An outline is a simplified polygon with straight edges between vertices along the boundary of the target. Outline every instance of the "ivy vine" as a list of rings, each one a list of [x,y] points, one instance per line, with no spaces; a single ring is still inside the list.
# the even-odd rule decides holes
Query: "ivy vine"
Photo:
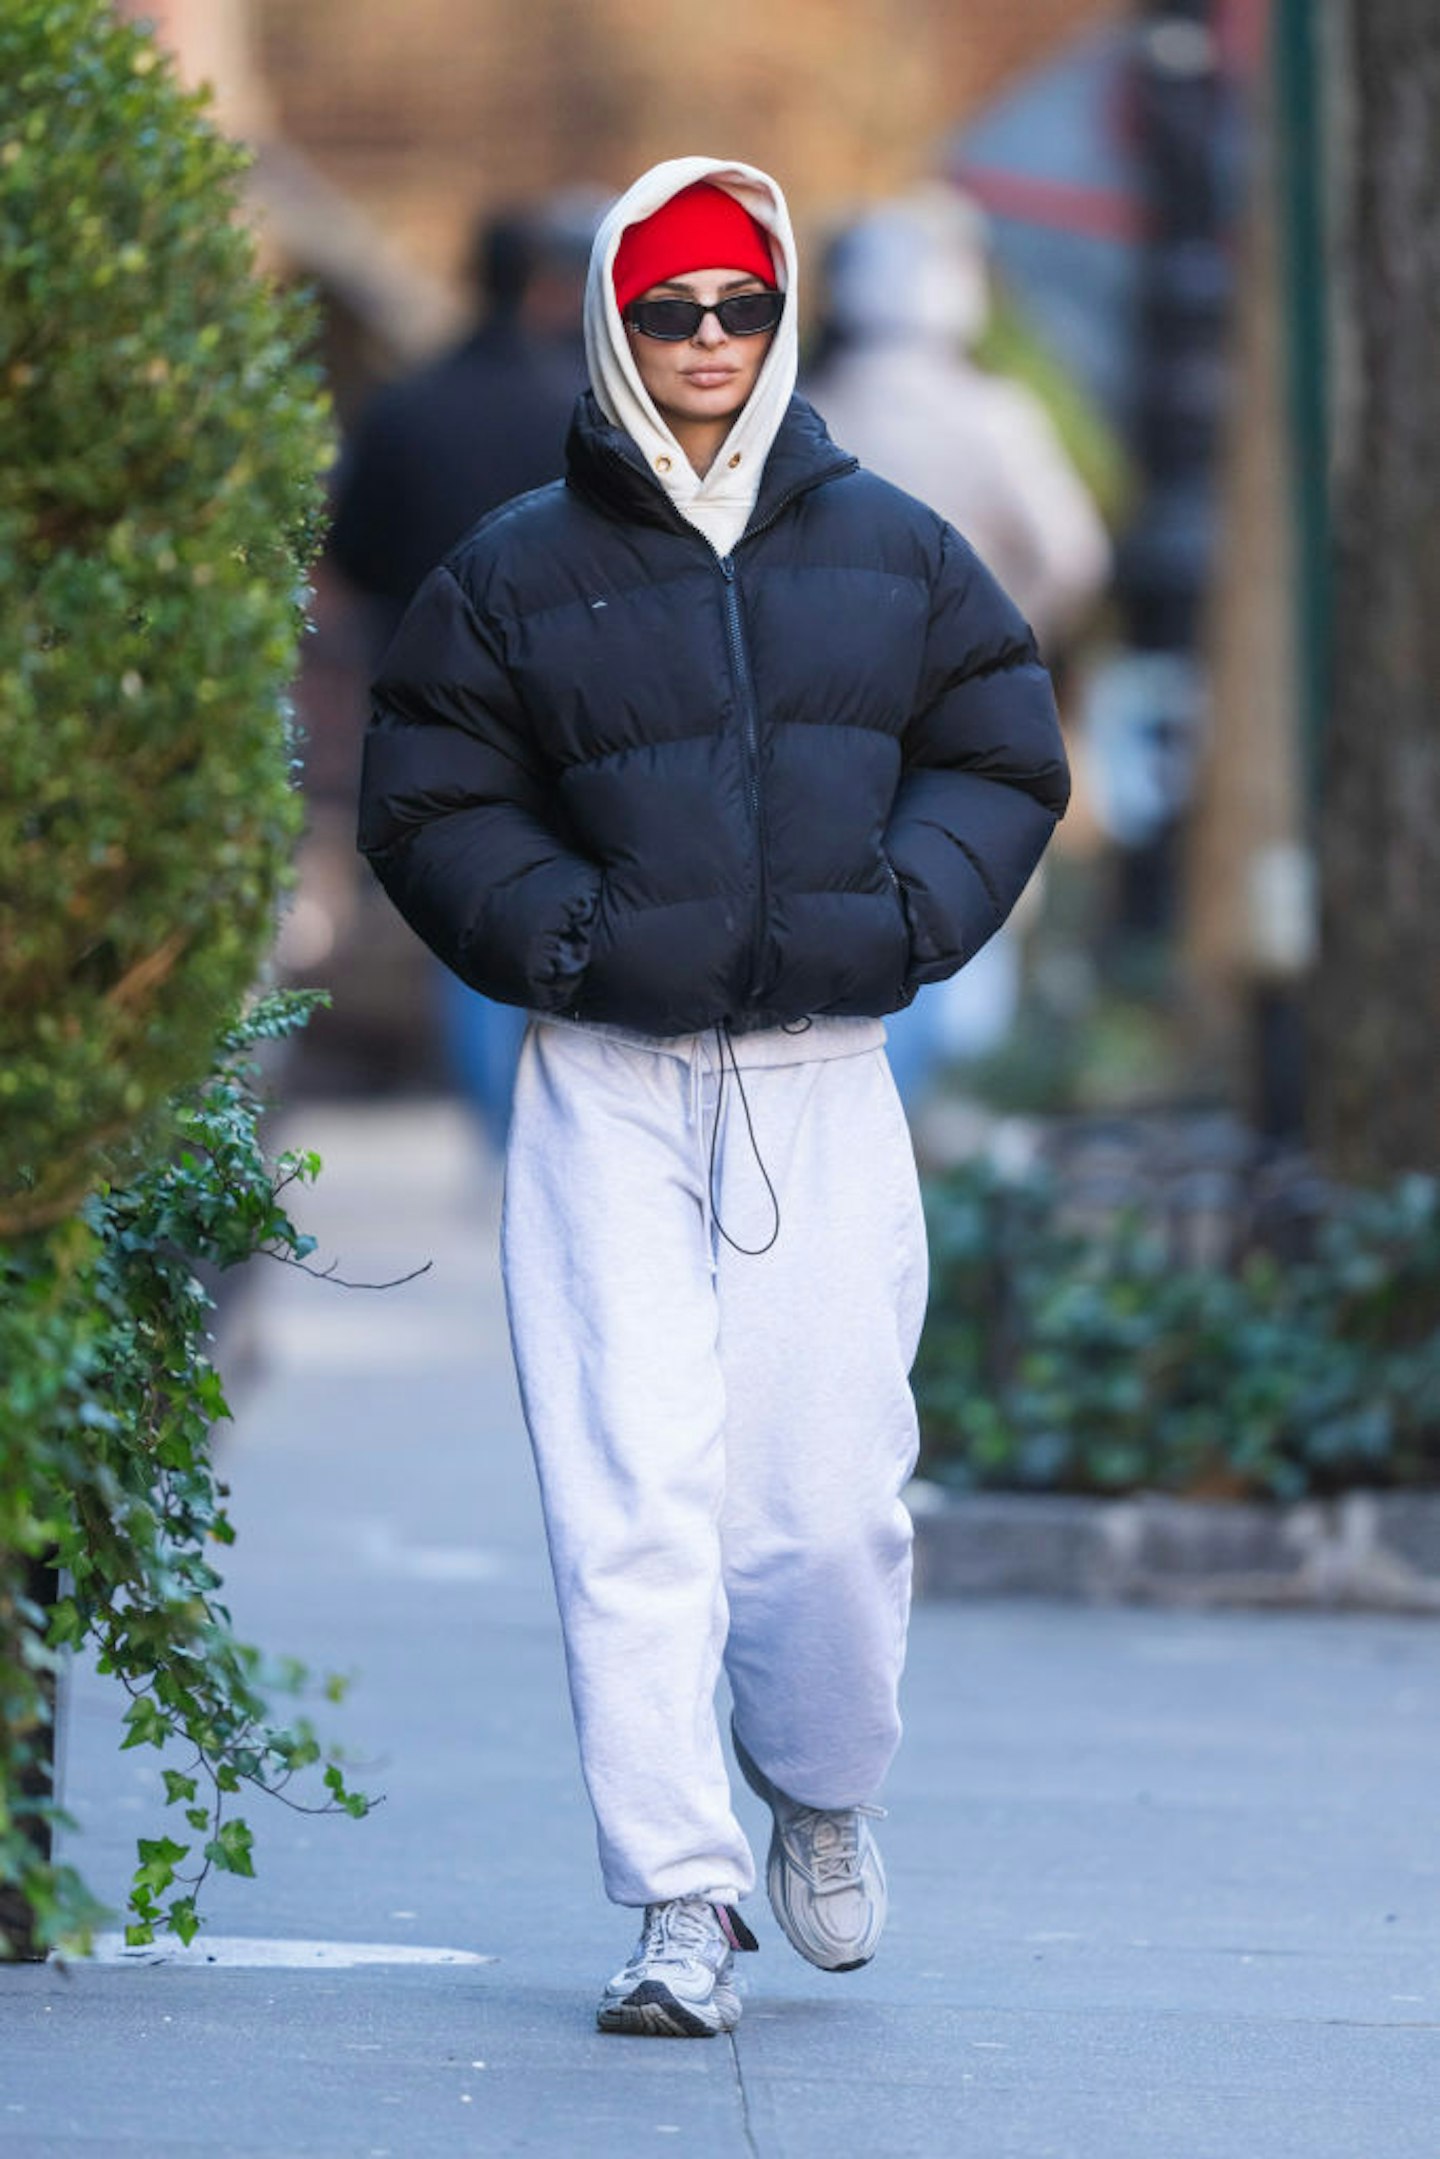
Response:
[[[173,1102],[174,1145],[158,1162],[119,1187],[101,1187],[70,1221],[0,1247],[0,1924],[13,1954],[86,1944],[102,1910],[76,1869],[51,1857],[49,1832],[64,1821],[50,1787],[55,1681],[67,1652],[86,1644],[129,1696],[123,1745],[168,1750],[162,1781],[175,1832],[139,1838],[126,1938],[143,1945],[163,1926],[188,1943],[201,1923],[197,1897],[211,1870],[252,1875],[252,1830],[235,1803],[248,1790],[312,1811],[362,1816],[373,1802],[350,1784],[339,1752],[323,1743],[302,1703],[317,1687],[299,1661],[269,1658],[235,1636],[214,1554],[234,1541],[211,1435],[231,1411],[209,1351],[213,1300],[196,1275],[197,1265],[224,1270],[261,1256],[303,1266],[314,1247],[286,1213],[286,1191],[312,1182],[321,1165],[312,1152],[267,1157],[259,1136],[256,1045],[294,1032],[320,1000],[315,993],[271,993],[221,1039],[211,1076]],[[62,1592],[41,1602],[34,1585],[48,1576]],[[336,1702],[344,1682],[332,1677],[319,1690]]]

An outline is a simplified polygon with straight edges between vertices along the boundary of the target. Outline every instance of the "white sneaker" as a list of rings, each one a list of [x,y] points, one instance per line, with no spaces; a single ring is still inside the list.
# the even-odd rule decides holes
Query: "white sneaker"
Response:
[[[858,1968],[873,1957],[886,1921],[888,1900],[884,1867],[868,1820],[883,1817],[883,1809],[863,1804],[842,1810],[807,1807],[789,1798],[763,1774],[731,1726],[737,1761],[749,1786],[772,1808],[773,1828],[767,1863],[767,1892],[778,1923],[796,1950],[816,1967],[837,1972]]]
[[[756,1939],[735,1908],[693,1896],[646,1906],[640,1938],[628,1962],[607,1984],[596,2013],[600,2030],[642,2036],[707,2037],[736,2028],[742,2008],[732,1981],[733,1950],[756,1950]]]

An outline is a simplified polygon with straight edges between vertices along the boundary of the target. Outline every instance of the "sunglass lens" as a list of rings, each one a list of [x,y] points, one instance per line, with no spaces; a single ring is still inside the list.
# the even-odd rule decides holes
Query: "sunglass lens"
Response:
[[[775,327],[782,311],[783,296],[775,291],[765,291],[733,295],[719,303],[716,312],[722,327],[731,335],[746,336],[760,334]]]
[[[693,336],[702,318],[702,310],[696,302],[680,299],[657,299],[634,302],[628,311],[630,321],[646,336],[664,341],[680,341]]]

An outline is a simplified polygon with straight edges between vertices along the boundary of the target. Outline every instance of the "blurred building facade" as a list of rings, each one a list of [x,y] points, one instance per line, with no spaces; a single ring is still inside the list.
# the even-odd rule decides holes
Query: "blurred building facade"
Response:
[[[189,81],[211,84],[221,125],[257,149],[250,189],[265,253],[318,292],[324,317],[323,355],[342,421],[347,425],[376,381],[432,352],[459,327],[469,240],[477,215],[581,182],[621,186],[647,164],[699,145],[773,168],[785,184],[802,237],[827,233],[865,204],[937,171],[946,139],[1010,84],[1104,26],[1131,18],[1135,0],[973,0],[961,10],[942,0],[793,0],[782,12],[758,0],[732,0],[722,17],[687,0],[658,12],[634,0],[536,0],[519,10],[501,0],[279,0],[113,0],[119,12],[154,25]]]
[[[640,0],[534,0],[522,10],[502,0],[369,0],[251,0],[260,66],[285,136],[425,268],[450,275],[476,208],[595,178],[618,186],[654,160],[699,147],[776,169],[802,225],[906,185],[931,166],[942,134],[1016,75],[1088,28],[1130,12],[1122,0],[906,0],[733,0],[720,12],[686,0],[659,10]]]

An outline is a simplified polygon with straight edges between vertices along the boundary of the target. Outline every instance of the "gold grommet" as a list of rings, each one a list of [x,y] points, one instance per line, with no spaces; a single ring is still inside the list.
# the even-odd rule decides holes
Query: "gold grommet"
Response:
[[[668,456],[663,455],[656,457],[655,464],[656,470],[662,473],[667,473],[671,468],[671,461]]]
[[[736,469],[742,462],[742,454],[738,452],[731,456],[728,462],[728,468],[732,470]]]

